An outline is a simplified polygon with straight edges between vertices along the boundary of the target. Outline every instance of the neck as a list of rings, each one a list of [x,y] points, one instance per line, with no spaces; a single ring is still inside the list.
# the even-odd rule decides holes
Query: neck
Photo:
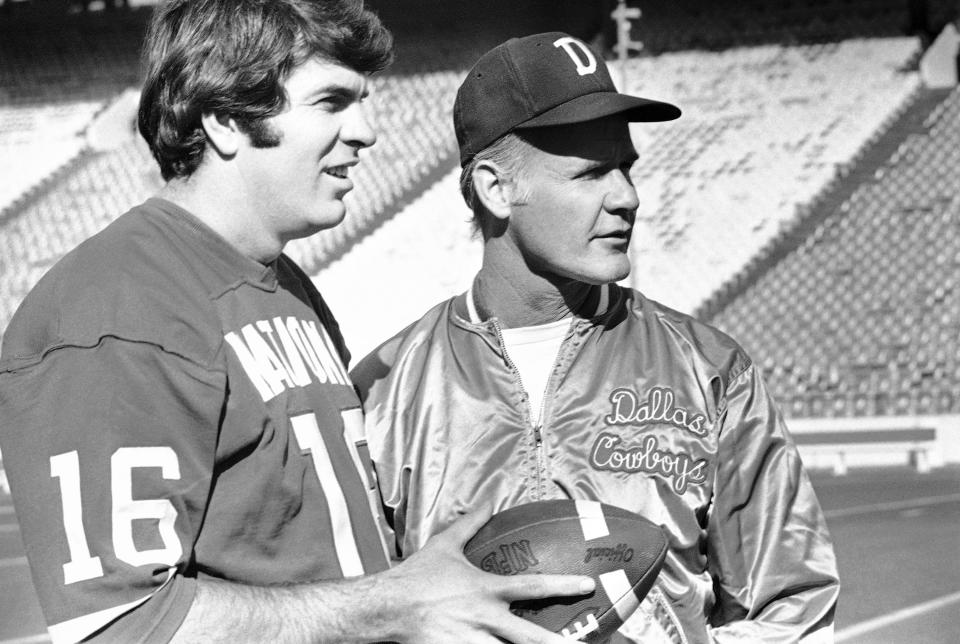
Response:
[[[264,229],[258,213],[250,212],[249,204],[242,198],[242,191],[234,189],[228,185],[220,185],[204,174],[202,167],[188,178],[170,180],[157,195],[174,203],[188,211],[222,237],[242,254],[263,264],[269,264],[281,254],[284,245],[282,240],[275,239]]]
[[[473,295],[478,314],[482,320],[497,317],[505,329],[539,325],[557,321],[567,317],[583,308],[591,294],[591,285],[573,280],[556,280],[532,273],[527,270],[509,272],[494,263],[485,262],[474,281]]]

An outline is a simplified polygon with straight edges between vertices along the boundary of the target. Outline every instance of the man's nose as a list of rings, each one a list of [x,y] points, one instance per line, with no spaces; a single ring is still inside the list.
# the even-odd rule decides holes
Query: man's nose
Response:
[[[363,148],[372,146],[377,141],[377,134],[371,125],[367,111],[360,103],[356,103],[348,108],[345,115],[345,120],[341,132],[342,139],[347,143],[358,148]]]
[[[636,211],[639,206],[639,200],[638,195],[627,170],[619,169],[611,173],[612,186],[606,196],[604,203],[604,208],[609,212],[618,214]]]

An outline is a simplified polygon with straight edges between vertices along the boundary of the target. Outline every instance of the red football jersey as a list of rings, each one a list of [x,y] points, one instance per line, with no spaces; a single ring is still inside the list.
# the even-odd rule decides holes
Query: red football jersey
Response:
[[[193,599],[196,578],[208,577],[261,585],[351,577],[385,569],[388,563],[374,514],[374,490],[364,442],[360,404],[344,365],[349,360],[338,326],[310,280],[284,255],[269,267],[245,257],[191,215],[167,201],[153,199],[127,213],[62,259],[28,296],[6,331],[0,365],[0,442],[37,591],[54,641],[74,641],[108,625],[111,639],[135,632],[138,639],[165,640],[180,624]]]

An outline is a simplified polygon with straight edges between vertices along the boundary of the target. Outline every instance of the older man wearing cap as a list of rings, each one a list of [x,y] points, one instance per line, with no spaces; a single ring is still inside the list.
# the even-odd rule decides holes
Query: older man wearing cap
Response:
[[[461,84],[453,113],[463,168],[461,187],[484,241],[483,264],[469,291],[438,305],[362,361],[352,374],[365,400],[370,444],[397,548],[407,557],[466,510],[492,503],[498,510],[534,500],[565,498],[596,500],[630,509],[666,527],[671,548],[657,584],[620,632],[640,642],[831,641],[838,584],[834,555],[821,509],[779,412],[749,356],[726,335],[617,284],[630,273],[627,251],[638,200],[629,172],[638,157],[630,138],[628,122],[673,120],[681,114],[674,105],[618,93],[600,56],[580,41],[558,32],[510,40],[484,55]]]

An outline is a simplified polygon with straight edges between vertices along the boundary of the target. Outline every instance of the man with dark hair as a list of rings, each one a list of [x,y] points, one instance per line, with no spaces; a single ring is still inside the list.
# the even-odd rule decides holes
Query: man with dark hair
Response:
[[[286,242],[341,223],[351,168],[376,138],[361,109],[369,74],[388,65],[392,37],[359,0],[169,0],[156,9],[145,45],[147,73],[139,123],[167,182],[158,196],[133,209],[59,261],[27,297],[6,331],[0,365],[0,439],[34,582],[54,641],[307,642],[494,642],[560,642],[560,638],[508,612],[510,601],[591,592],[592,580],[574,576],[503,578],[483,572],[467,563],[461,547],[486,518],[483,512],[465,518],[393,569],[380,534],[359,400],[345,368],[349,357],[336,321],[308,277],[282,252]]]
[[[384,503],[401,552],[409,557],[481,499],[501,509],[536,500],[563,498],[594,500],[626,508],[665,526],[670,550],[656,584],[620,633],[645,644],[831,641],[838,582],[834,556],[822,512],[779,413],[750,357],[727,335],[616,284],[630,273],[627,250],[639,200],[629,174],[638,157],[627,128],[631,122],[672,120],[681,114],[673,105],[618,93],[600,56],[582,42],[563,33],[545,33],[506,42],[482,56],[459,89],[453,112],[463,169],[461,187],[484,239],[483,264],[469,291],[436,306],[361,362],[351,373],[364,399],[368,436]]]

